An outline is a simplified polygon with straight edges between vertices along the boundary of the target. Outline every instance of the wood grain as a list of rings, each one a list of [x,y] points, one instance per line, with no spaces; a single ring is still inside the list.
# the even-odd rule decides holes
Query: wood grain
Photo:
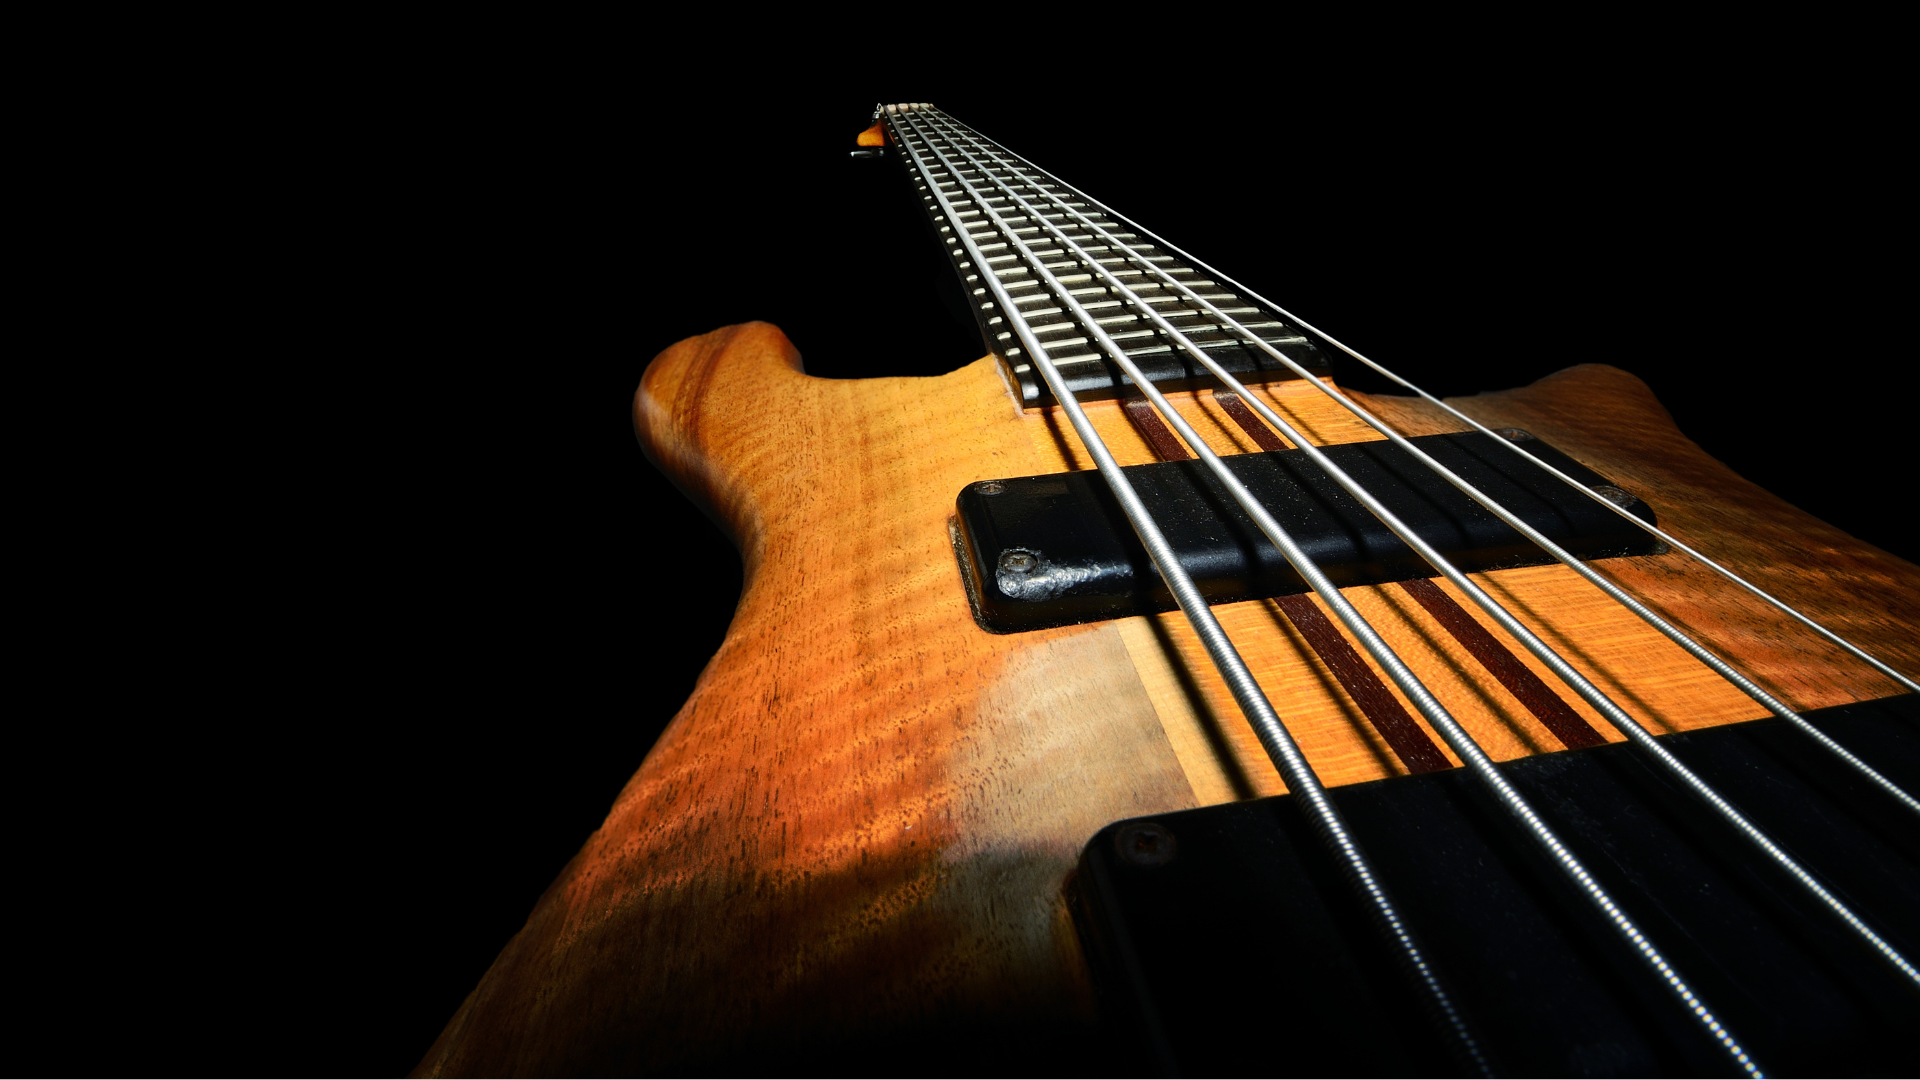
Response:
[[[1190,806],[1194,798],[1112,624],[997,637],[972,622],[946,527],[959,488],[979,479],[1060,469],[1043,425],[1026,425],[993,369],[978,365],[942,379],[851,382],[807,379],[790,344],[773,327],[751,323],[680,344],[655,360],[636,400],[636,424],[652,456],[736,535],[746,561],[746,586],[726,641],[603,825],[561,875],[422,1063],[423,1074],[634,1072],[715,1068],[732,1059],[768,1060],[905,1031],[977,1037],[1005,1028],[1085,1031],[1092,1009],[1060,887],[1086,837],[1112,819]]]
[[[724,644],[602,825],[546,894],[421,1063],[420,1075],[632,1073],[832,1062],[841,1070],[884,1068],[885,1054],[940,1048],[954,1063],[1067,1061],[1092,1022],[1088,982],[1061,896],[1080,844],[1107,821],[1282,790],[1179,618],[1153,617],[1009,636],[986,633],[971,620],[949,539],[955,495],[971,481],[1090,467],[1055,408],[1023,414],[990,358],[936,379],[813,380],[777,328],[749,323],[682,342],[655,358],[635,399],[635,425],[648,455],[737,540],[747,584]],[[1920,658],[1920,570],[1818,523],[1746,483],[1687,443],[1637,379],[1609,368],[1578,368],[1519,391],[1464,401],[1476,418],[1530,429],[1645,498],[1672,527],[1909,668]],[[1633,712],[1663,731],[1750,718],[1759,710],[1559,567],[1480,575],[1480,580]],[[1750,667],[1774,691],[1807,707],[1885,695],[1891,686],[1704,578],[1676,555],[1603,564],[1616,579]],[[1217,609],[1316,768],[1333,784],[1398,773],[1400,765],[1273,605],[1259,602]],[[1555,738],[1403,591],[1355,588],[1347,594],[1498,758],[1558,749]],[[1317,442],[1380,437],[1297,381],[1253,390]],[[1170,395],[1220,453],[1258,449],[1207,393]],[[1153,460],[1153,451],[1115,402],[1087,409],[1123,464]],[[1449,430],[1431,410],[1380,397],[1370,404],[1407,431]],[[1608,738],[1619,737],[1579,702],[1573,707]]]
[[[1648,501],[1667,530],[1906,671],[1920,668],[1920,568],[1841,533],[1747,482],[1686,439],[1641,380],[1617,369],[1586,364],[1522,389],[1450,401],[1484,424],[1528,429]],[[1765,710],[1566,568],[1555,565],[1470,576],[1634,717],[1658,733],[1760,718]],[[1808,709],[1895,694],[1897,684],[1794,625],[1683,554],[1596,562],[1605,574],[1794,707]],[[1182,618],[1163,614],[1122,632],[1196,793],[1206,805],[1246,792],[1276,794],[1286,789]],[[1354,705],[1269,600],[1215,608],[1326,783],[1342,784],[1404,774]],[[1395,587],[1362,587],[1342,591],[1496,760],[1559,749],[1560,741],[1429,615]],[[1466,426],[1419,400],[1354,394],[1356,400],[1406,435],[1466,430]],[[1624,739],[1507,634],[1475,611],[1480,624],[1610,742]],[[1434,582],[1464,607],[1472,603],[1449,583]],[[1297,401],[1291,407],[1305,415],[1326,401]]]

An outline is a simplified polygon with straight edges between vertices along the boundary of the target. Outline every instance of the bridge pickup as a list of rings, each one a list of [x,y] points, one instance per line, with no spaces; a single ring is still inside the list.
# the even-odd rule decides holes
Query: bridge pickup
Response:
[[[1461,1070],[1437,1042],[1411,985],[1302,808],[1283,795],[1110,824],[1086,844],[1070,894],[1106,1027],[1129,1033],[1132,1060],[1109,1067],[1159,1075],[1446,1076]],[[1462,769],[1332,788],[1329,792],[1480,1041],[1494,1075],[1679,1076],[1729,1072],[1722,1050],[1676,1007],[1673,996]],[[1775,1074],[1913,1075],[1920,1060],[1910,1033],[1920,1029],[1920,1000],[1892,967],[1829,928],[1833,918],[1734,854],[1744,847],[1734,830],[1627,744],[1504,761],[1498,767],[1712,1003],[1755,1058]],[[1661,736],[1658,741],[1793,850],[1819,855],[1823,877],[1872,910],[1878,929],[1894,940],[1920,941],[1920,850],[1908,810],[1818,754],[1784,720],[1769,719]],[[1920,697],[1906,695],[1807,712],[1805,718],[1912,790],[1920,767]]]
[[[1098,472],[1087,471],[978,482],[959,493],[955,546],[976,621],[989,632],[1008,633],[1171,610],[1177,606]],[[1306,583],[1199,461],[1131,465],[1123,470],[1209,603],[1224,603],[1306,592]],[[1340,588],[1438,576],[1430,566],[1298,450],[1226,456],[1226,464]],[[1463,571],[1480,571],[1550,563],[1553,558],[1388,441],[1322,447],[1323,452]],[[1583,560],[1657,553],[1661,547],[1652,537],[1483,434],[1469,433],[1413,437],[1412,443]],[[1536,438],[1525,443],[1532,454],[1590,486],[1613,488],[1629,512],[1651,523],[1656,519],[1650,507]]]

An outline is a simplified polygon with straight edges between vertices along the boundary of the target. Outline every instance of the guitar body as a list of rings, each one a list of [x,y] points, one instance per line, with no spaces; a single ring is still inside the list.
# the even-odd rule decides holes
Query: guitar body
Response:
[[[1178,613],[996,636],[974,622],[953,550],[954,497],[971,482],[1092,467],[1057,408],[1023,412],[991,357],[935,379],[815,380],[777,328],[749,323],[684,341],[655,358],[635,399],[635,425],[648,456],[732,533],[745,561],[745,588],[728,635],[677,718],[429,1052],[420,1075],[690,1072],[754,1066],[797,1072],[815,1062],[843,1071],[1065,1068],[1126,1050],[1100,1044],[1091,987],[1065,895],[1082,844],[1109,821],[1285,791]],[[1668,529],[1898,668],[1920,670],[1920,568],[1856,541],[1746,482],[1687,441],[1640,381],[1617,369],[1587,365],[1518,390],[1453,401],[1484,424],[1525,428],[1647,501]],[[1476,574],[1475,578],[1656,733],[1757,719],[1763,710],[1562,566]],[[1601,561],[1600,569],[1797,709],[1892,696],[1899,688],[1678,554]],[[1324,781],[1337,786],[1404,772],[1337,680],[1269,600],[1215,609]],[[1559,751],[1563,745],[1402,591],[1386,585],[1346,593],[1496,759]],[[1313,439],[1330,444],[1378,437],[1302,381],[1255,389]],[[1205,392],[1171,396],[1221,454],[1256,450]],[[1459,424],[1413,399],[1354,396],[1409,435],[1459,430]],[[1156,459],[1116,402],[1087,408],[1123,465]],[[1560,695],[1609,740],[1621,737],[1570,692]],[[1557,688],[1545,669],[1496,629],[1494,635]],[[671,634],[672,610],[651,616]]]

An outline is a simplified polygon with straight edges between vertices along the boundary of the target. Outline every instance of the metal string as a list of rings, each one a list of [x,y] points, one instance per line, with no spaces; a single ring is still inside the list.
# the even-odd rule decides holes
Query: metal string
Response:
[[[1698,560],[1718,573],[1883,673],[1911,691],[1920,692],[1920,683],[1869,654],[1792,607],[1653,524],[1635,516],[1586,485],[1555,468],[1512,441],[1504,438],[1422,389],[1306,323],[1301,324],[1343,351],[1404,386],[1479,431],[1494,436],[1499,442],[1667,544]]]
[[[1859,758],[1736,669],[1512,513],[1436,461],[1339,392],[1314,378],[1299,364],[1146,259],[1139,258],[1136,250],[1050,193],[1046,196],[1135,262],[1162,279],[1300,375],[1436,473],[1552,555],[1764,707],[1790,724],[1916,814],[1920,814],[1920,801]],[[1231,375],[1219,370],[1209,356],[1198,358],[1232,387],[1241,385]],[[1253,405],[1277,423],[1270,410],[1255,399]],[[1641,520],[1609,502],[1607,506],[1644,525]],[[1515,445],[1508,440],[1494,436],[1503,445]],[[977,144],[986,140],[970,133]],[[1565,480],[1566,475],[1543,465]],[[1488,610],[1499,621],[1501,615]]]
[[[1605,496],[1564,473],[1407,380],[1277,304],[1218,271],[1143,226],[998,143],[992,144],[998,151],[1065,188],[1108,215],[1147,236],[1157,244],[1248,297],[1263,304],[1376,371],[1411,390],[1473,428],[1488,435],[1643,530],[1688,555],[1907,688],[1920,693],[1920,684],[1776,597],[1768,593],[1706,555],[1610,501]],[[1809,727],[1805,729],[1838,753],[1841,749]],[[1362,411],[1358,415],[1381,431],[1387,431]]]
[[[919,153],[910,153],[910,158],[951,225],[954,241],[962,244],[1040,372],[1115,495],[1158,569],[1290,790],[1305,804],[1308,816],[1419,986],[1427,1005],[1450,1037],[1451,1049],[1478,1074],[1491,1074],[1478,1045],[1308,762],[1141,501],[1073,395],[1046,350],[1024,320],[960,220],[954,206]],[[968,187],[975,205],[984,206],[948,158],[922,134],[910,108],[887,107],[892,124],[910,126],[959,186]],[[1017,236],[1007,234],[1030,260],[1031,252]]]
[[[1754,1068],[1747,1055],[1663,956],[1498,769],[1481,748],[1266,511],[1064,285],[1049,270],[1003,216],[949,163],[950,173],[974,194],[974,204],[982,208],[1042,279],[1153,402],[1206,465],[1389,674],[1493,795],[1522,825],[1729,1054],[1749,1072]],[[1042,226],[1092,270],[1198,357],[1205,352],[1176,330],[1036,208],[947,134],[948,143],[1026,213],[1028,222]],[[1283,432],[1305,447],[1305,440],[1289,427]],[[1332,465],[1315,450],[1309,450],[1324,468]],[[929,138],[927,148],[947,161]],[[1392,527],[1400,524],[1388,514],[1384,519]],[[1208,366],[1223,374],[1209,358]]]
[[[1622,710],[1468,578],[1355,481],[1257,398],[1253,403],[1283,434],[1297,442],[1306,454],[1420,554],[1472,598],[1609,719],[1618,728],[1672,773],[1847,925],[1860,939],[1919,987],[1920,972],[1756,826],[1747,820],[1719,793],[1680,762],[1642,726]],[[1027,213],[1029,221],[1037,222],[1071,250],[1135,308],[1146,313],[1156,326],[1177,340],[1181,346],[1242,396],[1250,396],[1237,380],[1143,300],[1007,184],[996,177],[970,152],[967,158]],[[1076,213],[1083,226],[1101,235],[1110,245],[1125,252],[1136,265],[1148,265],[1131,247]],[[1220,475],[1227,472],[1209,450],[1202,450],[1201,454]],[[1190,444],[1197,437],[1182,419],[1174,422]],[[1147,391],[1162,411],[1172,410],[1155,388]],[[1122,360],[1137,383],[1143,381],[1143,375],[1127,361]],[[1118,347],[1094,324],[1088,323],[1109,347]],[[1155,268],[1156,275],[1176,284],[1169,274]],[[1412,688],[1402,685],[1411,698],[1415,696]],[[980,142],[968,133],[968,140],[977,146]],[[1265,529],[1264,514],[1255,515]],[[1076,314],[1089,315],[1076,305]],[[1229,318],[1214,308],[1217,317]],[[1250,492],[1242,502],[1252,502]],[[966,132],[958,124],[948,126]],[[1244,488],[1236,489],[1237,500]],[[1392,667],[1384,657],[1381,663]],[[1000,216],[989,207],[988,213]],[[1056,203],[1065,203],[1050,195]]]

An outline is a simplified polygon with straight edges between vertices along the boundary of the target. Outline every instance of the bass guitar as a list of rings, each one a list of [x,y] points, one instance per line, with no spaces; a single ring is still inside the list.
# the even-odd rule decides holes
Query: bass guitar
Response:
[[[546,893],[419,1066],[420,1075],[771,1071],[1762,1072],[1912,1067],[1902,1028],[1920,1014],[1920,778],[1913,731],[1920,652],[1920,571],[1764,493],[1698,449],[1633,374],[1585,364],[1517,390],[1442,401],[932,105],[881,107],[853,152],[903,171],[990,355],[939,378],[810,378],[781,330],[758,322],[683,340],[652,360],[633,402],[646,455],[730,532],[745,562],[745,588],[723,646],[599,829]],[[1394,395],[1341,389],[1333,358],[1393,383]]]

